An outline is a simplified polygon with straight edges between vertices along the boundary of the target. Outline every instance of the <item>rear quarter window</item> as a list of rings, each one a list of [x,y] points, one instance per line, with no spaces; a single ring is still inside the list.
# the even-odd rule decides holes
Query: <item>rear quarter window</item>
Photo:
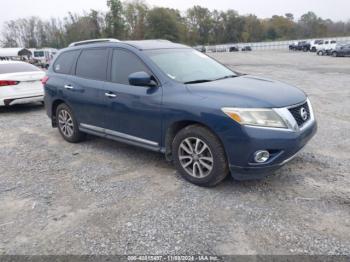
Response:
[[[30,64],[26,63],[10,63],[6,64],[0,64],[0,74],[14,73],[25,72],[41,71],[41,70],[34,66]]]
[[[78,55],[79,55],[80,51],[81,50],[74,50],[76,51],[71,51],[65,52],[59,55],[59,56],[55,62],[53,68],[54,72],[64,74],[70,74],[72,70],[73,65],[74,65]]]

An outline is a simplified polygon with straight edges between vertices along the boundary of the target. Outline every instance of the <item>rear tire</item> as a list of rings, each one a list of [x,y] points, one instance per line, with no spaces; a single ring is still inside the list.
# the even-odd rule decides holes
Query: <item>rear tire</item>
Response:
[[[190,182],[199,186],[211,187],[216,185],[222,181],[228,174],[229,170],[224,149],[219,139],[208,129],[200,125],[192,125],[186,127],[180,131],[178,133],[175,137],[172,144],[172,152],[175,166],[183,177]]]
[[[57,107],[56,112],[57,125],[60,133],[65,140],[71,143],[77,143],[81,141],[86,137],[85,133],[80,132],[78,128],[78,123],[72,111],[69,106],[63,103]]]
[[[334,57],[338,57],[338,56],[337,52],[333,52],[332,55]]]

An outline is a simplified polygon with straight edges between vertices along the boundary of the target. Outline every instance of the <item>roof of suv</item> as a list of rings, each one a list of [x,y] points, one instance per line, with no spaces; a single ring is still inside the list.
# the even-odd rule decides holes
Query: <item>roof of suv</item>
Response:
[[[120,41],[116,39],[90,39],[92,40],[87,40],[73,43],[68,46],[71,47],[80,47],[84,48],[88,46],[93,46],[109,44],[109,45],[120,44],[124,44],[135,47],[136,48],[140,50],[164,49],[179,48],[190,48],[188,46],[176,43],[171,42],[171,41],[159,39],[153,40],[149,40],[127,41]]]
[[[128,44],[138,49],[142,50],[161,49],[180,48],[189,48],[188,46],[176,43],[171,42],[167,40],[141,40],[137,41],[124,41],[120,43],[123,43]]]

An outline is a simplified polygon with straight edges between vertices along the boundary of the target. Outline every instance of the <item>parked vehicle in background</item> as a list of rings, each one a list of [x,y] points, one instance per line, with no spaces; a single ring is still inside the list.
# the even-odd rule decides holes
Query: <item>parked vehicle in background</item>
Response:
[[[239,47],[237,46],[230,46],[229,48],[229,52],[238,52],[239,51]]]
[[[18,104],[28,103],[35,102],[43,102],[43,98],[44,92],[41,82],[45,75],[43,71],[32,65],[28,63],[17,61],[0,61],[0,106],[8,106]]]
[[[252,51],[252,48],[249,46],[245,46],[240,50],[243,51]]]
[[[213,186],[219,183],[230,173],[235,178],[241,180],[262,178],[272,173],[291,160],[306,144],[316,132],[317,126],[310,101],[304,92],[290,85],[256,76],[243,75],[235,72],[202,53],[183,45],[159,40],[98,42],[92,39],[92,42],[76,43],[61,51],[49,69],[43,83],[45,87],[45,107],[54,127],[58,127],[59,132],[66,141],[74,143],[81,141],[87,133],[119,141],[151,150],[164,153],[167,159],[173,162],[182,176],[189,181],[200,186]]]
[[[31,52],[33,53],[32,58],[34,64],[42,67],[43,68],[48,68],[50,64],[57,52],[57,49],[46,48],[44,49],[35,49]]]
[[[327,46],[325,48],[327,54],[331,55],[333,50],[335,49],[337,45],[337,41],[333,40],[331,40]]]
[[[335,49],[333,50],[332,51],[332,56],[335,57],[339,57],[350,56],[350,43],[347,44],[337,45]]]
[[[337,46],[337,42],[334,40],[326,40],[328,41],[324,41],[324,43],[319,45],[320,49],[317,50],[317,55],[323,56],[326,55],[332,55],[333,51],[336,47]]]
[[[315,44],[315,46],[317,54],[319,54],[319,51],[324,50],[326,50],[327,46],[331,43],[330,42],[329,40],[325,40],[317,44]]]
[[[326,41],[322,40],[317,43],[313,43],[315,44],[311,47],[313,49],[310,51],[314,52],[318,52],[318,51],[323,49],[325,42]]]
[[[317,52],[321,50],[325,51],[333,49],[335,49],[336,45],[337,45],[337,41],[335,40],[324,40],[324,41],[317,44],[315,46]],[[323,53],[325,53],[324,51]]]
[[[293,42],[293,43],[289,45],[289,50],[293,50],[293,51],[297,50],[297,48],[298,42]]]
[[[310,42],[310,51],[312,52],[316,52],[317,50],[317,46],[325,41],[323,40],[314,40]]]
[[[298,44],[296,48],[296,50],[301,51],[302,51],[306,52],[310,50],[310,46],[311,46],[309,42],[307,41],[301,41],[299,42],[298,43]]]

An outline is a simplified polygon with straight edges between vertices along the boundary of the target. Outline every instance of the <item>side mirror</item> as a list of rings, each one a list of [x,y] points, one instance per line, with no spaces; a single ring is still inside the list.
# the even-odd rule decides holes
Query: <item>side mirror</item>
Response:
[[[137,72],[133,73],[128,76],[129,83],[130,85],[139,86],[150,87],[155,86],[157,85],[155,81],[152,78],[152,76],[145,72],[141,71],[142,72]]]

